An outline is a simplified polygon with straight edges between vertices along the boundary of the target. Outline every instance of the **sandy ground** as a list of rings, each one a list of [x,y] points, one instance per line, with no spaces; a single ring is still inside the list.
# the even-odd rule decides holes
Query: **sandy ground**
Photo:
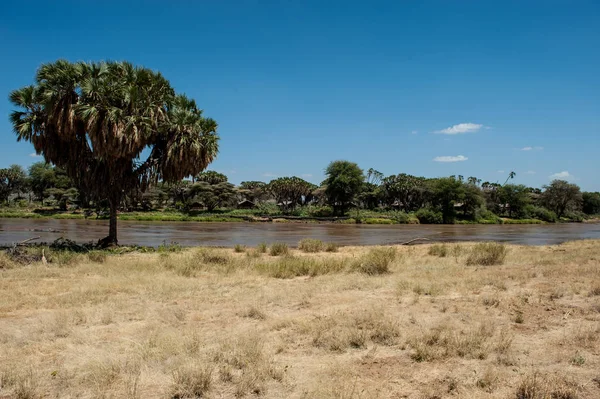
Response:
[[[304,253],[294,249],[289,256],[271,256],[252,249],[240,254],[231,249],[192,249],[162,254],[49,256],[50,264],[14,265],[4,256],[0,258],[0,398],[229,398],[258,396],[268,398],[564,398],[600,398],[600,241],[578,241],[557,246],[535,247],[509,246],[502,265],[468,265],[475,244],[399,247],[376,254],[377,248],[345,247],[336,252]],[[372,263],[383,267],[370,274],[364,273]]]

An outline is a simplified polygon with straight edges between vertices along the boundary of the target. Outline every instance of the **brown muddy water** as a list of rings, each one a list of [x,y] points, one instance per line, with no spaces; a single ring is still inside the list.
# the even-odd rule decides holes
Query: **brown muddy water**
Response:
[[[277,223],[246,223],[153,222],[119,221],[119,244],[134,244],[148,246],[157,246],[163,243],[176,242],[185,246],[232,246],[238,244],[254,246],[262,242],[282,242],[295,246],[302,238],[313,238],[342,245],[377,245],[401,243],[418,237],[424,237],[434,241],[452,242],[461,241],[497,241],[528,245],[547,245],[582,239],[600,239],[600,223],[580,223],[537,225],[360,225]],[[82,243],[98,240],[108,234],[108,222],[100,220],[80,220],[22,219],[0,218],[0,245],[5,245],[40,236],[35,242],[50,242],[62,237]]]

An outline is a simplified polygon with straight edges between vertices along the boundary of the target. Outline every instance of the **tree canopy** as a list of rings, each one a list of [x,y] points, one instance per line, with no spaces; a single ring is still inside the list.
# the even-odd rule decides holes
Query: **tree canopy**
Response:
[[[365,178],[362,169],[355,163],[344,160],[332,161],[325,170],[326,178],[323,184],[326,187],[325,192],[329,205],[333,207],[335,212],[342,214],[347,210],[350,204],[360,192]]]
[[[40,66],[33,84],[11,92],[10,101],[19,108],[9,116],[18,140],[31,141],[37,153],[43,155],[44,159],[64,169],[80,190],[97,200],[107,200],[110,205],[110,220],[109,235],[101,243],[106,245],[117,244],[117,209],[123,196],[139,187],[146,187],[157,180],[177,181],[187,176],[195,176],[206,168],[218,154],[217,122],[203,116],[195,101],[175,92],[168,82],[160,73],[125,62],[97,62],[89,63],[61,60]]]

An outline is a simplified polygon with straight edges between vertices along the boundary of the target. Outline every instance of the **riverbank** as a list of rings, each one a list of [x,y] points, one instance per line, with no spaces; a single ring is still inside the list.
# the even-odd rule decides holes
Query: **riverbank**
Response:
[[[121,212],[118,216],[119,220],[135,221],[178,222],[250,222],[283,223],[330,223],[353,224],[378,224],[382,225],[401,224],[420,224],[419,219],[413,214],[404,214],[397,212],[381,212],[367,211],[351,212],[347,217],[330,217],[302,216],[279,214],[263,214],[256,210],[227,210],[225,211],[192,211],[188,212],[170,211],[145,211]],[[73,211],[61,211],[50,208],[31,209],[27,208],[0,208],[0,218],[49,219],[64,219],[83,220],[90,219],[94,220],[99,219],[103,220],[108,217],[104,214],[98,214],[81,210]],[[537,219],[519,219],[503,218],[494,216],[487,219],[471,220],[457,219],[454,224],[544,224],[548,222]],[[573,222],[600,221],[597,217],[586,220],[582,219],[575,220],[561,219],[560,223]]]
[[[600,241],[578,241],[556,246],[529,246],[433,245],[368,248],[351,246],[314,254],[290,249],[287,255],[270,256],[271,248],[203,249],[166,248],[160,253],[129,253],[121,256],[99,252],[65,255],[45,252],[49,264],[18,265],[0,255],[0,373],[3,397],[77,397],[81,396],[147,398],[182,397],[347,398],[432,398],[437,397],[534,398],[553,397],[584,398],[600,396],[600,351]],[[306,243],[305,250],[327,250],[314,244]],[[274,253],[286,252],[281,246]]]

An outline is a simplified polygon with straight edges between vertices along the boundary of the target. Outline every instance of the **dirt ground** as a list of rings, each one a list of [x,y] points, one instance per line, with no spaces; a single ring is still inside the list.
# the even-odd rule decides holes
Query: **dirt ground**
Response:
[[[507,246],[505,259],[488,266],[472,259],[478,248],[474,243],[376,248],[345,247],[336,252],[305,253],[297,249],[277,257],[254,249],[188,249],[158,254],[131,253],[123,255],[51,255],[49,264],[18,265],[0,256],[0,398],[232,398],[260,396],[266,398],[519,398],[600,398],[600,241],[579,241],[556,246],[535,247]]]

